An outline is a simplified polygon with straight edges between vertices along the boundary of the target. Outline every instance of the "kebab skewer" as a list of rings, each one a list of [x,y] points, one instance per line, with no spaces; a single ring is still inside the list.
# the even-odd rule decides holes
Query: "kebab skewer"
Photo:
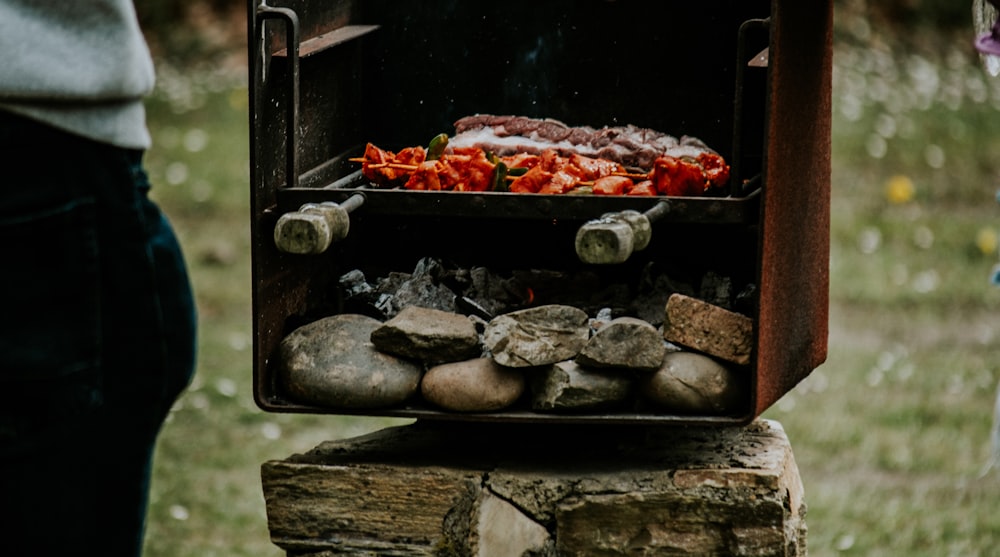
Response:
[[[671,196],[694,196],[711,195],[729,180],[729,168],[722,157],[699,142],[671,145],[668,151],[652,159],[652,169],[627,169],[621,162],[572,152],[550,143],[539,142],[530,151],[512,152],[508,148],[505,155],[498,155],[481,147],[468,144],[468,138],[458,146],[450,146],[448,135],[438,134],[427,147],[408,147],[398,152],[389,151],[368,143],[363,157],[354,160],[362,163],[363,174],[378,188],[403,188],[413,190],[454,191],[507,191],[519,193]]]

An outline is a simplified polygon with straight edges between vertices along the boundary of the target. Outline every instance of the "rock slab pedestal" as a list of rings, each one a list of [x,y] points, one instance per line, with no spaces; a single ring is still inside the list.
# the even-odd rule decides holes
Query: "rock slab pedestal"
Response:
[[[806,527],[802,485],[788,440],[779,422],[759,419],[745,427],[705,428],[670,428],[647,426],[489,423],[420,421],[345,440],[324,442],[309,452],[262,464],[262,481],[271,539],[291,557],[374,556],[566,557],[573,556],[806,556]]]

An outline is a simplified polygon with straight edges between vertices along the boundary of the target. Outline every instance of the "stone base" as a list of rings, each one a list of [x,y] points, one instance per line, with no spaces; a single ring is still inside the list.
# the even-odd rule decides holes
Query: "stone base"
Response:
[[[262,465],[262,481],[272,541],[291,557],[350,556],[454,556],[505,557],[679,555],[806,556],[806,524],[801,482],[789,442],[779,422],[759,420],[743,428],[683,428],[430,422],[385,429],[365,436],[321,444],[310,452]]]

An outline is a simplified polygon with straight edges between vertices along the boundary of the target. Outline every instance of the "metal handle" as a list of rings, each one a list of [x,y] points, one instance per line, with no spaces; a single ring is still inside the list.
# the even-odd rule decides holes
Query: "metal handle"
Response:
[[[297,153],[298,110],[299,104],[299,48],[300,40],[299,21],[296,13],[288,8],[269,6],[262,0],[256,9],[255,24],[255,45],[259,53],[264,44],[263,22],[269,19],[282,20],[286,26],[286,49],[289,66],[286,88],[287,115],[286,120],[286,187],[297,187],[299,179]],[[253,84],[256,90],[261,90],[258,86],[264,79],[263,68],[254,68]],[[259,59],[263,61],[262,53]]]
[[[603,215],[601,218],[589,221],[580,227],[575,238],[575,247],[578,258],[584,263],[595,264],[617,264],[625,262],[634,252],[646,249],[652,238],[652,224],[670,211],[670,201],[663,200],[644,212],[628,210]]]
[[[305,204],[297,211],[284,214],[277,221],[274,232],[274,243],[281,252],[296,254],[317,254],[325,252],[330,245],[345,238],[350,230],[350,213],[365,203],[364,194],[356,193],[340,204],[332,202],[313,203]]]
[[[748,65],[747,54],[747,35],[750,30],[768,30],[770,26],[770,18],[745,20],[739,28],[737,45],[734,107],[733,122],[733,145],[732,149],[730,194],[735,197],[742,195],[743,186],[742,181],[743,106],[745,83],[745,70]]]

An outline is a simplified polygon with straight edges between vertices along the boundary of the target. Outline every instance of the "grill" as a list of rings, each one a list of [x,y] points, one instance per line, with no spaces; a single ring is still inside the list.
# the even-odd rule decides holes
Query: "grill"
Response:
[[[264,411],[347,414],[480,421],[733,425],[751,422],[826,359],[829,237],[831,6],[785,0],[696,3],[592,0],[554,3],[510,1],[495,6],[444,0],[413,4],[385,1],[286,0],[268,3],[249,1],[251,85],[251,227],[252,231],[255,401]],[[427,257],[503,271],[532,269],[567,277],[594,276],[603,284],[632,284],[650,265],[665,266],[681,274],[713,272],[753,288],[743,311],[754,323],[745,397],[733,413],[701,415],[652,408],[542,414],[518,404],[500,411],[468,413],[442,411],[417,397],[391,407],[354,409],[303,404],[288,396],[277,373],[279,344],[296,328],[327,316],[351,312],[337,284],[348,273],[359,268],[369,277],[411,271]],[[633,125],[669,133],[695,135],[730,162],[731,175],[727,192],[705,197],[592,196],[374,189],[359,172],[358,158],[368,141],[387,148],[426,144],[436,133],[451,133],[454,122],[472,114],[515,114],[595,127]],[[616,265],[583,263],[573,244],[580,228],[604,215],[624,211],[656,215],[650,244]],[[282,215],[298,212],[304,205],[330,202],[349,209],[349,233],[316,255],[289,254],[275,247],[274,230]]]

